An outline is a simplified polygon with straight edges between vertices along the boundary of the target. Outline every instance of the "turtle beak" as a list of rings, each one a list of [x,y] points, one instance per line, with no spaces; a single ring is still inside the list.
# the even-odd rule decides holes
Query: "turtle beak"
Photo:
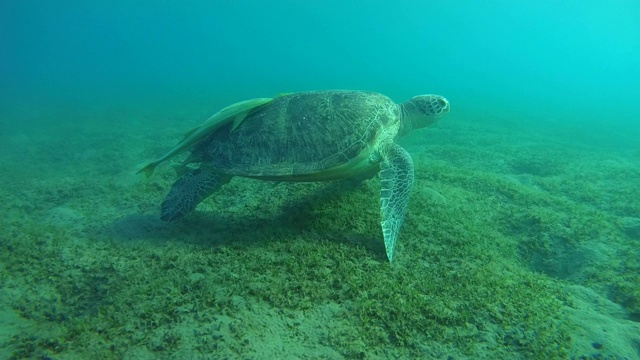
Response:
[[[443,115],[449,112],[450,110],[450,105],[449,101],[445,98],[444,97],[440,97],[438,100],[438,103],[441,107],[441,114],[443,114]]]

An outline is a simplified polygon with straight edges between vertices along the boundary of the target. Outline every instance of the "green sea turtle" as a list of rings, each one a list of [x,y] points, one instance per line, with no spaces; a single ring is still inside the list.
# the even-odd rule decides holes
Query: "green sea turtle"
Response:
[[[428,126],[450,111],[450,105],[446,99],[437,95],[419,95],[399,105],[386,96],[370,91],[313,91],[282,95],[273,99],[263,98],[244,101],[227,107],[187,134],[181,142],[164,156],[140,170],[149,176],[158,164],[186,150],[191,149],[191,155],[179,166],[179,176],[161,205],[161,220],[174,221],[192,212],[198,204],[236,176],[275,181],[291,181],[300,182],[336,180],[379,173],[381,180],[381,225],[387,257],[392,261],[400,228],[404,219],[414,178],[413,162],[408,152],[393,141],[414,129]],[[192,163],[199,163],[198,169],[187,166]]]

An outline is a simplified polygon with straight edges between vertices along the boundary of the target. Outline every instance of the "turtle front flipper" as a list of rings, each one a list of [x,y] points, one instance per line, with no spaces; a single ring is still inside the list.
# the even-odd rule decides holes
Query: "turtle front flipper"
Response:
[[[383,154],[384,158],[380,168],[381,186],[381,214],[382,218],[381,222],[386,252],[388,258],[390,262],[392,261],[397,240],[408,206],[410,194],[414,179],[414,171],[413,162],[409,154],[403,148],[396,144],[392,144],[387,153]]]
[[[199,203],[216,191],[230,180],[232,176],[218,172],[206,167],[200,167],[200,168],[188,171],[175,182],[161,205],[161,220],[166,221],[172,221],[177,220],[192,212]]]

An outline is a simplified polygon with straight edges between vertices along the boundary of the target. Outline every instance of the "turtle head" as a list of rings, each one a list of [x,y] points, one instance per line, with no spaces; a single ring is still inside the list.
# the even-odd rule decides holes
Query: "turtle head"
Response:
[[[450,111],[450,104],[444,97],[437,95],[420,95],[414,97],[400,105],[400,108],[402,116],[402,125],[400,133],[405,134],[414,129],[426,127],[432,124]]]

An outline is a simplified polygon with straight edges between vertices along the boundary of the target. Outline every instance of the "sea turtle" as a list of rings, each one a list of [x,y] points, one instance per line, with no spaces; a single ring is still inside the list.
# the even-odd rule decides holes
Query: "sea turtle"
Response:
[[[404,219],[414,178],[413,162],[407,151],[393,141],[398,137],[404,135],[411,130],[428,126],[450,111],[450,105],[446,99],[437,95],[424,95],[416,96],[399,105],[386,96],[378,93],[359,91],[333,90],[285,94],[274,98],[262,98],[244,101],[225,108],[188,133],[182,141],[165,155],[139,171],[149,175],[159,163],[190,148],[191,154],[178,168],[179,177],[161,205],[161,220],[174,221],[192,212],[198,204],[224,185],[234,176],[239,176],[263,180],[304,182],[334,180],[379,173],[381,180],[381,224],[387,258],[392,261],[399,231]],[[192,163],[199,163],[198,169],[186,165]]]

